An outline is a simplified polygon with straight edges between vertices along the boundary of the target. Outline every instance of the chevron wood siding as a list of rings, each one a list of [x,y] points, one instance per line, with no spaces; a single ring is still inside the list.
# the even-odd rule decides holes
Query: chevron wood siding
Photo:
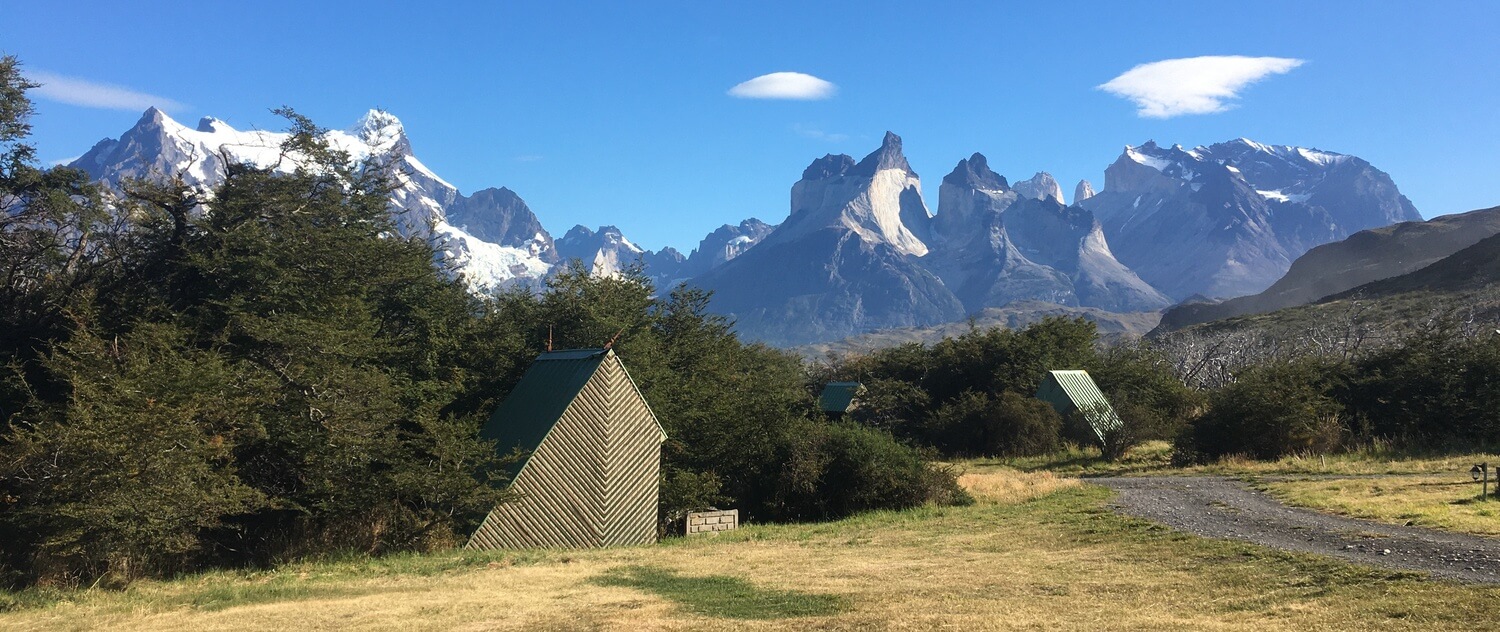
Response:
[[[657,524],[661,431],[650,409],[630,379],[621,362],[611,353],[575,397],[512,483],[520,499],[497,506],[470,539],[468,548],[581,548],[648,543],[655,540]]]

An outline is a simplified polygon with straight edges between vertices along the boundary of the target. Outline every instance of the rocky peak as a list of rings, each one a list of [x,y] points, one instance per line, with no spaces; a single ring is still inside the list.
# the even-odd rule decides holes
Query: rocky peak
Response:
[[[816,159],[805,169],[802,175],[802,180],[818,180],[839,177],[849,172],[856,164],[852,157],[844,154],[835,155],[827,153],[824,157]]]
[[[1005,191],[1010,189],[1008,182],[1004,177],[991,170],[988,166],[986,157],[976,151],[969,159],[960,160],[951,173],[944,177],[943,183],[991,191]]]
[[[563,261],[575,259],[582,261],[592,274],[602,276],[615,276],[634,264],[643,260],[643,255],[649,254],[625,238],[618,227],[610,225],[601,226],[596,232],[581,225],[576,225],[554,244]]]
[[[229,126],[226,122],[211,116],[206,116],[201,118],[196,127],[196,131],[208,133],[213,133],[229,131],[233,131],[233,128]]]
[[[1089,198],[1093,197],[1096,193],[1091,184],[1086,178],[1079,182],[1075,188],[1074,200],[1073,204],[1077,204]]]
[[[1037,199],[1051,199],[1061,204],[1065,204],[1061,187],[1049,172],[1039,172],[1030,179],[1014,183],[1011,188],[1023,197]]]
[[[892,132],[887,131],[879,148],[861,160],[855,169],[860,175],[872,176],[880,171],[891,169],[901,170],[910,175],[916,175],[909,165],[902,151],[902,139]]]
[[[164,112],[153,105],[143,112],[143,114],[136,124],[136,128],[162,128],[169,122],[175,122]]]

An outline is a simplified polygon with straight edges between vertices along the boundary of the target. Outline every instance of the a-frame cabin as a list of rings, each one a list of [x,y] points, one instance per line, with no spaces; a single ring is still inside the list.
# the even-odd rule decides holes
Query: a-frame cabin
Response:
[[[585,349],[542,353],[483,428],[481,437],[494,440],[501,455],[519,450],[526,456],[512,467],[511,489],[519,498],[496,506],[466,545],[475,549],[516,548],[590,548],[655,542],[657,534],[660,455],[665,433],[617,356],[609,349]]]

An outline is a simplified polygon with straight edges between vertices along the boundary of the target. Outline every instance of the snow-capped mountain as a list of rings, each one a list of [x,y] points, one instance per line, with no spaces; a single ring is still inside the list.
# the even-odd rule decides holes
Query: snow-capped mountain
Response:
[[[1316,245],[1339,240],[1357,231],[1422,218],[1387,175],[1357,157],[1291,146],[1271,146],[1240,139],[1190,150],[1177,146],[1163,148],[1152,142],[1126,149],[1107,169],[1104,190],[1080,203],[1098,217],[1117,257],[1148,282],[1176,300],[1196,294],[1224,297],[1260,292],[1284,274],[1294,259]]]
[[[507,187],[482,189],[466,197],[459,196],[446,209],[447,221],[476,237],[499,245],[524,249],[546,263],[558,263],[559,256],[554,242],[537,217],[520,197]]]
[[[348,152],[352,159],[389,170],[398,183],[391,195],[392,216],[402,234],[428,239],[435,247],[445,268],[462,275],[475,291],[486,292],[517,283],[532,283],[544,277],[551,268],[551,239],[521,202],[517,208],[504,208],[490,204],[491,195],[474,200],[462,196],[457,188],[440,178],[415,157],[400,121],[386,111],[372,110],[347,131],[328,131],[326,139],[333,147]],[[179,179],[186,184],[208,190],[221,182],[227,162],[250,163],[262,168],[293,170],[299,157],[282,152],[285,133],[237,130],[221,120],[205,117],[194,129],[182,125],[154,107],[120,138],[102,140],[72,164],[99,180],[116,187],[126,178]],[[463,208],[476,226],[521,226],[522,235],[495,234],[501,242],[488,241],[449,222],[448,211]],[[528,217],[511,218],[505,214],[522,212]]]

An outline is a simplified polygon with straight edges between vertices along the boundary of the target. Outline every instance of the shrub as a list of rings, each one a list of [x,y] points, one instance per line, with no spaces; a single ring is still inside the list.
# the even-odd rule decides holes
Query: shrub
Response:
[[[1110,397],[1112,406],[1120,421],[1118,426],[1105,432],[1101,448],[1104,458],[1112,461],[1120,459],[1134,447],[1146,441],[1173,438],[1181,425],[1162,413],[1160,409],[1138,404],[1131,398],[1122,394]]]
[[[1320,365],[1310,360],[1257,367],[1247,371],[1239,380],[1210,394],[1208,410],[1193,423],[1192,430],[1183,436],[1190,444],[1178,446],[1183,452],[1201,458],[1213,458],[1231,454],[1242,454],[1259,459],[1275,459],[1288,454],[1327,452],[1339,447],[1343,432],[1342,408],[1330,394],[1330,386]]]
[[[785,462],[778,480],[776,509],[780,519],[834,519],[873,509],[902,509],[928,504],[969,504],[973,499],[957,484],[954,472],[928,462],[916,451],[899,443],[888,433],[848,423],[805,422],[794,429]]]
[[[922,438],[927,443],[949,454],[996,456],[1023,456],[1043,454],[1057,449],[1063,421],[1050,405],[1037,399],[1008,390],[995,397],[969,390],[938,408],[924,424]]]

